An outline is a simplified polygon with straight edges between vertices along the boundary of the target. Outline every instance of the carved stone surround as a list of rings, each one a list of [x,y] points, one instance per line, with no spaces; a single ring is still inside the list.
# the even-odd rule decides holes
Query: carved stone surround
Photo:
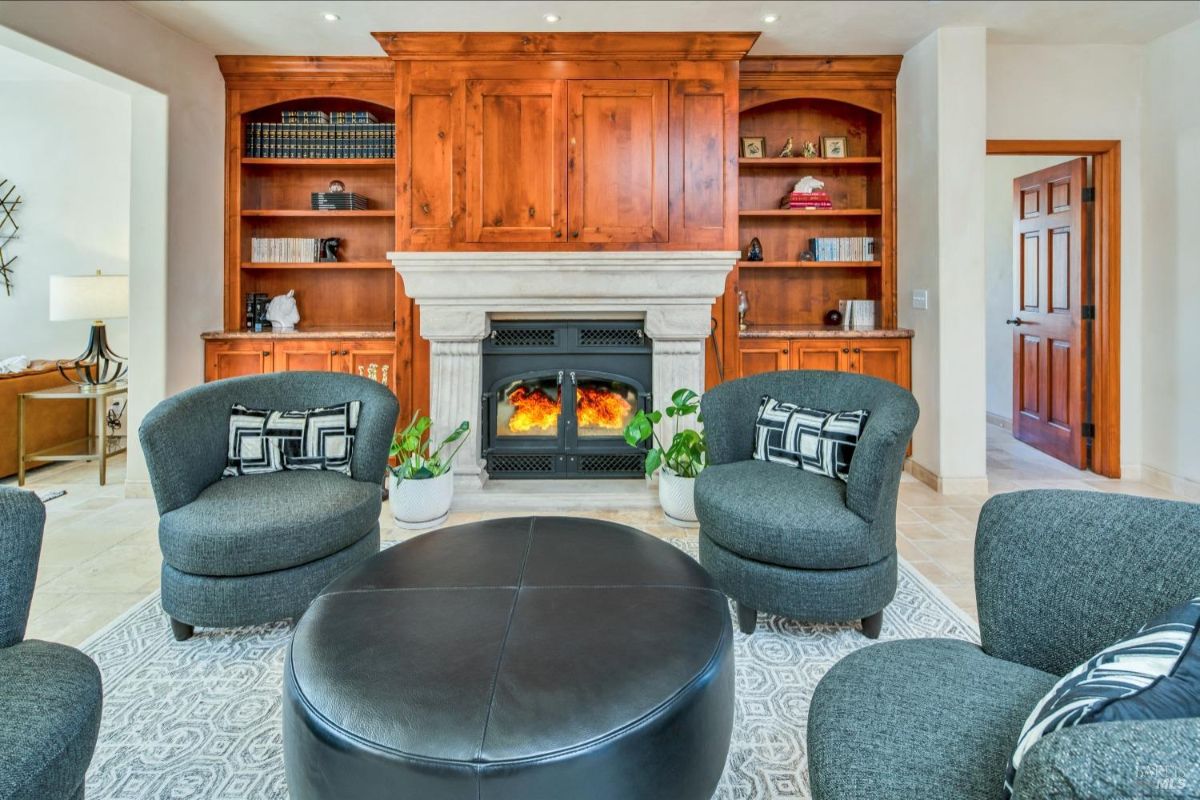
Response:
[[[490,332],[492,319],[640,319],[653,342],[652,370],[656,406],[664,403],[674,389],[685,386],[701,390],[704,384],[704,361],[713,301],[724,292],[726,277],[739,255],[736,251],[656,251],[652,252],[394,252],[387,255],[403,279],[406,292],[420,306],[421,336],[430,342],[430,413],[439,437],[467,418],[472,430],[454,465],[457,483],[478,488],[486,478],[480,456],[482,341]]]

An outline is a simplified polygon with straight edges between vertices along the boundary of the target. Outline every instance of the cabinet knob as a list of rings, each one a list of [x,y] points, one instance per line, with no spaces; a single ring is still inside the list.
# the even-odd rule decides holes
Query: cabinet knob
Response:
[[[562,236],[562,231],[555,231],[554,235],[556,239],[557,238],[561,238]]]
[[[341,351],[341,355],[348,355],[349,353],[348,349],[345,349]]]
[[[335,349],[331,349],[330,354],[331,355],[337,355],[338,351]]]
[[[268,350],[263,350],[261,354],[265,357],[270,355],[270,351]]]
[[[574,238],[579,238],[581,232],[577,231],[573,231],[571,235],[573,239]]]
[[[842,352],[845,353],[849,353],[851,349],[847,348],[842,348]]]
[[[856,347],[852,349],[854,353],[860,353],[860,348]]]

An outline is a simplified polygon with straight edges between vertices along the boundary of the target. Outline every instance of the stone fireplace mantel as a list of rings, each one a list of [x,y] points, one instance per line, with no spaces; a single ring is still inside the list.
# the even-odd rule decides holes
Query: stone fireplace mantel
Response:
[[[430,413],[437,435],[443,435],[464,419],[470,421],[472,434],[459,453],[454,470],[459,481],[477,487],[485,477],[479,452],[482,340],[489,335],[492,318],[633,318],[643,320],[645,332],[653,341],[653,379],[657,406],[665,402],[676,387],[703,389],[705,342],[710,333],[711,305],[725,290],[726,278],[740,254],[736,251],[528,252],[394,252],[387,255],[403,279],[406,293],[420,306],[421,336],[430,342]]]

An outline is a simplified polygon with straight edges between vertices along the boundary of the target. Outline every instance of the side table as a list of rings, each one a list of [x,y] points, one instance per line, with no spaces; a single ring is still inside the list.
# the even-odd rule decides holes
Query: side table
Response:
[[[85,391],[74,385],[21,393],[18,397],[18,485],[23,486],[25,482],[26,464],[36,462],[67,461],[99,461],[99,485],[106,485],[107,462],[111,457],[125,452],[127,437],[123,435],[109,435],[106,417],[107,402],[109,398],[129,393],[127,382],[120,381]],[[83,400],[89,403],[88,436],[39,451],[27,453],[25,439],[25,405],[36,400]]]

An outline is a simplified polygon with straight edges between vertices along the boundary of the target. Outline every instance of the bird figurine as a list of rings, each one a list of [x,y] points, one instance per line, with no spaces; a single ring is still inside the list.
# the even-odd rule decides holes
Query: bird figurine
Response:
[[[793,157],[793,137],[788,137],[784,146],[780,152],[778,157],[783,158]]]
[[[804,142],[802,157],[807,158],[815,158],[818,156],[818,152],[816,144],[812,142]]]

